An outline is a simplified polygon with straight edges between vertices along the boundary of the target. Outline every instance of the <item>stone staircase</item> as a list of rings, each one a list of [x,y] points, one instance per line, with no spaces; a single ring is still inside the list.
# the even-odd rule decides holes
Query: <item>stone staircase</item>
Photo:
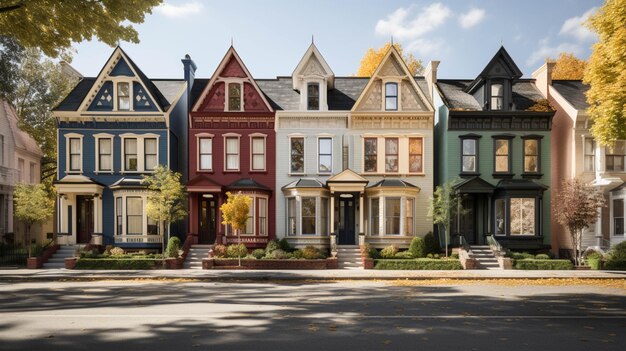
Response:
[[[213,245],[203,245],[197,244],[191,246],[188,253],[187,257],[183,265],[183,269],[202,269],[202,259],[208,258],[208,254],[210,249],[212,249]]]
[[[49,258],[47,262],[43,264],[43,269],[55,269],[64,268],[65,266],[64,260],[66,258],[75,257],[75,252],[77,248],[76,246],[68,245],[63,245]]]
[[[364,269],[361,261],[361,256],[360,249],[358,245],[341,245],[337,246],[337,251],[338,269]]]
[[[486,269],[490,270],[493,269],[495,270],[500,269],[497,259],[489,245],[471,245],[470,248],[470,257],[474,258],[478,263],[480,269]]]

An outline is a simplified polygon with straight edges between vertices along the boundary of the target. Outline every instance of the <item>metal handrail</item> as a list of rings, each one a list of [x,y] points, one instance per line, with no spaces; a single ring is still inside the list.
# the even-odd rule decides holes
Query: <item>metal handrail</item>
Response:
[[[491,246],[493,251],[500,253],[504,252],[504,248],[501,245],[496,239],[494,235],[489,235],[491,236],[487,236],[487,241],[490,246]]]
[[[610,249],[611,245],[611,241],[607,239],[603,238],[598,238],[596,239],[600,239],[600,244],[601,242],[600,248],[604,250],[606,249],[606,250]]]
[[[464,235],[459,235],[459,244],[461,248],[469,253],[471,251],[470,246],[466,239],[465,239]]]

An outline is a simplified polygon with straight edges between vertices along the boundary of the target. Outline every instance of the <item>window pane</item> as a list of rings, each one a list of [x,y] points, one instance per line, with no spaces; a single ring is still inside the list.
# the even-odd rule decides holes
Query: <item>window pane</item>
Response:
[[[99,139],[99,152],[102,154],[111,154],[111,139]]]
[[[397,84],[395,83],[388,83],[386,84],[385,85],[385,92],[386,96],[397,96]]]
[[[319,153],[322,154],[331,154],[332,144],[332,139],[330,138],[320,138],[319,141]]]
[[[237,170],[239,166],[239,156],[237,155],[227,155],[227,169],[230,170]]]
[[[329,199],[327,198],[322,198],[321,201],[321,212],[320,216],[321,222],[320,234],[323,235],[328,235],[328,212],[329,214],[328,207]]]
[[[496,155],[508,155],[509,153],[509,142],[508,140],[504,140],[500,139],[502,140],[496,140]]]
[[[511,235],[535,235],[535,199],[521,198],[510,198],[510,225]]]
[[[110,171],[112,166],[111,161],[111,155],[101,155],[103,154],[100,155],[99,164],[100,170],[106,171]]]
[[[255,170],[261,170],[265,169],[265,159],[264,155],[253,155],[253,163],[252,168]]]
[[[491,87],[491,95],[494,96],[503,96],[503,85],[501,84],[492,84]]]
[[[229,99],[228,110],[233,111],[237,111],[241,110],[241,85],[238,83],[231,83],[228,85],[229,93]]]
[[[129,84],[127,83],[118,83],[117,87],[118,89],[118,96],[129,96]]]
[[[525,155],[537,155],[537,140],[531,140],[533,139],[529,140],[524,140],[524,145]]]
[[[291,138],[291,172],[304,173],[304,138]]]
[[[153,138],[143,140],[145,141],[145,152],[149,154],[156,154],[157,152],[157,140]]]
[[[495,202],[495,235],[504,235],[506,232],[506,204],[506,199],[496,199]]]
[[[476,171],[475,156],[463,156],[463,167],[462,171],[465,172],[474,172]]]
[[[287,231],[288,235],[295,235],[296,233],[296,203],[295,198],[287,198]]]
[[[624,199],[613,199],[613,213],[614,235],[624,235]]]
[[[79,153],[81,152],[80,147],[80,139],[78,138],[71,138],[70,141],[70,152],[74,154]]]
[[[367,172],[377,172],[377,138],[365,138],[364,143],[364,170]]]
[[[371,207],[370,211],[371,215],[371,235],[379,235],[380,231],[380,199],[378,198],[375,198],[371,199]]]
[[[463,151],[463,155],[475,155],[476,153],[476,140],[474,139],[463,139],[462,141]]]
[[[252,146],[252,150],[254,154],[260,154],[264,153],[265,149],[265,140],[264,138],[256,137],[252,139],[253,143]]]
[[[405,235],[413,235],[414,233],[413,215],[414,211],[414,199],[410,198],[406,199],[405,209],[406,213],[405,220]]]
[[[496,162],[495,167],[495,171],[498,172],[509,172],[509,160],[508,156],[496,156],[495,160]]]
[[[400,198],[385,198],[385,208],[386,226],[385,235],[396,235],[400,234],[400,215],[401,211],[400,206]]]
[[[397,110],[397,97],[386,97],[385,103],[387,104],[385,106],[386,110]]]
[[[148,170],[153,170],[157,165],[158,164],[156,155],[146,155],[145,158],[145,169]]]
[[[212,155],[201,155],[200,160],[200,168],[204,170],[208,170],[212,169]]]
[[[136,154],[137,152],[137,139],[124,139],[125,143],[125,153],[128,154]]]
[[[259,234],[262,235],[267,235],[267,199],[263,198],[259,198],[258,200],[259,206],[259,218],[258,222],[259,228]]]
[[[315,227],[315,208],[316,204],[315,198],[308,197],[306,198],[302,198],[302,234],[316,234]]]
[[[227,143],[226,147],[227,153],[238,153],[239,150],[238,149],[239,147],[238,138],[226,138]]]
[[[81,166],[81,156],[79,155],[71,155],[70,160],[70,170],[75,171],[80,170]]]
[[[537,156],[525,156],[524,169],[525,172],[538,172]]]
[[[211,154],[212,152],[212,139],[210,138],[201,138],[200,141],[200,153],[205,154]]]
[[[422,139],[418,138],[410,138],[410,140],[409,149],[411,154],[422,154]]]

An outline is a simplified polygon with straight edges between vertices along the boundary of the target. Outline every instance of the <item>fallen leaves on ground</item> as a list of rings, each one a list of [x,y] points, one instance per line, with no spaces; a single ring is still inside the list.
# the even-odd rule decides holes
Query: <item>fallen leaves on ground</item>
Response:
[[[412,280],[406,279],[402,280],[382,281],[394,286],[419,286],[442,285],[488,285],[511,286],[526,286],[530,285],[535,286],[589,286],[609,288],[620,289],[626,290],[626,279],[592,279],[570,278],[544,278],[542,279],[452,279],[439,279],[417,280]]]

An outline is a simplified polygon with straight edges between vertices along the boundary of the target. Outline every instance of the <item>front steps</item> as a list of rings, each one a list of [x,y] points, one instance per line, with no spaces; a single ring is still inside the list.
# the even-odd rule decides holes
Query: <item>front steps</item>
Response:
[[[63,245],[49,258],[47,262],[43,264],[43,269],[54,269],[65,268],[65,264],[64,262],[65,258],[70,258],[75,256],[76,247],[69,245]]]
[[[202,259],[208,258],[208,252],[212,249],[213,245],[200,245],[196,244],[191,246],[185,261],[182,268],[189,269],[202,269]]]
[[[470,248],[470,257],[475,259],[478,263],[478,269],[496,270],[500,269],[498,261],[489,245],[471,245]]]
[[[363,265],[362,265],[360,249],[358,245],[337,245],[337,251],[338,269],[363,269]]]

